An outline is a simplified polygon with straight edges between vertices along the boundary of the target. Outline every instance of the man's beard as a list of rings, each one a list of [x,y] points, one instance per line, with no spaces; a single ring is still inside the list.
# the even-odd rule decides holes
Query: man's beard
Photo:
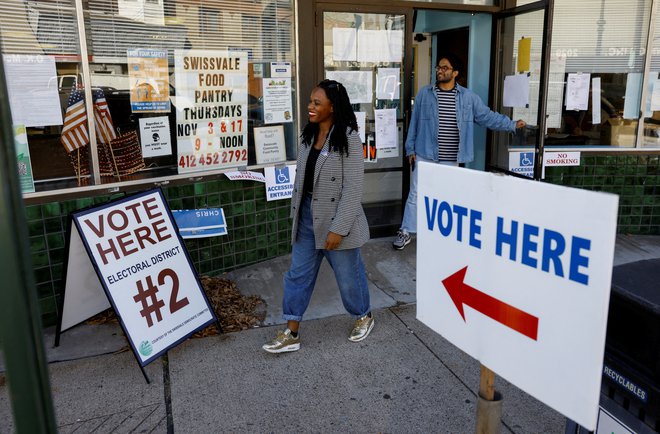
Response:
[[[447,83],[451,82],[452,79],[451,78],[443,79],[445,80],[437,78],[436,81],[436,86],[442,83]]]

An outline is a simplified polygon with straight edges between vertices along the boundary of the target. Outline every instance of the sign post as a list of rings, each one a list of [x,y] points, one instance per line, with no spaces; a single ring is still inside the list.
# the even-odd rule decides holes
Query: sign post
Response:
[[[483,364],[480,394],[484,400],[498,401],[493,385],[495,373],[586,428],[594,430],[597,418],[616,231],[618,199],[615,195],[568,188],[512,177],[428,163],[419,163],[417,274],[417,319]]]
[[[476,434],[494,434],[500,432],[500,426],[502,403],[501,395],[496,394],[494,383],[495,381],[495,373],[483,365],[480,365],[480,377],[479,396],[477,412]]]

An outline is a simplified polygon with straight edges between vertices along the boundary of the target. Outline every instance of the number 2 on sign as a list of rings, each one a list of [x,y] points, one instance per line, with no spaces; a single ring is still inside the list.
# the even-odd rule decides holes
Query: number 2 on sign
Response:
[[[162,270],[157,277],[158,286],[154,285],[152,276],[147,276],[144,281],[136,281],[137,293],[133,298],[136,304],[141,303],[140,315],[146,319],[148,328],[153,326],[153,319],[152,314],[155,315],[156,321],[159,322],[163,320],[161,310],[166,304],[156,296],[159,291],[159,286],[165,285],[165,280],[169,277],[172,281],[172,287],[169,302],[169,310],[171,315],[189,304],[187,297],[178,299],[179,283],[178,274],[173,270],[168,268]]]

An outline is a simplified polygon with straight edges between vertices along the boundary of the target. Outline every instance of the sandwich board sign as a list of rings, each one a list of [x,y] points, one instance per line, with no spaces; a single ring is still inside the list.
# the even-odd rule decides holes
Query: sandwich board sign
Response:
[[[136,358],[142,368],[195,332],[217,321],[188,255],[173,218],[160,189],[154,189],[73,213],[69,229],[68,262],[65,268],[63,303],[58,333],[71,327],[111,306],[115,311]]]
[[[512,177],[435,164],[420,162],[419,169],[417,223],[417,318],[438,333],[503,378],[590,430],[596,429],[616,231],[618,196],[569,188]]]

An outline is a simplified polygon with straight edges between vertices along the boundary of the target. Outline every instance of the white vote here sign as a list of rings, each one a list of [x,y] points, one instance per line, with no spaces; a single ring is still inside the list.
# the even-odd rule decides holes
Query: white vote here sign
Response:
[[[419,163],[417,273],[417,316],[424,323],[499,375],[590,430],[596,428],[616,228],[618,196],[563,187],[511,177],[429,163]]]
[[[151,190],[73,214],[74,222],[108,298],[118,315],[139,363],[144,366],[198,330],[215,321],[215,317],[179,236],[161,190]]]

